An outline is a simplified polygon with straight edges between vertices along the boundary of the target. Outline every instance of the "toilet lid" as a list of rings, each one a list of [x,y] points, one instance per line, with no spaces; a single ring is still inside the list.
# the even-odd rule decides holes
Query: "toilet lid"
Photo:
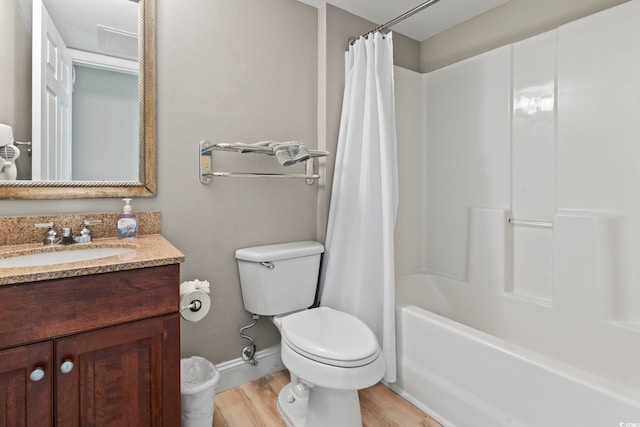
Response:
[[[353,367],[366,365],[376,359],[380,352],[379,346],[375,335],[364,322],[352,315],[326,307],[320,307],[285,316],[282,320],[281,334],[284,342],[296,352],[310,359],[333,366],[346,367]]]

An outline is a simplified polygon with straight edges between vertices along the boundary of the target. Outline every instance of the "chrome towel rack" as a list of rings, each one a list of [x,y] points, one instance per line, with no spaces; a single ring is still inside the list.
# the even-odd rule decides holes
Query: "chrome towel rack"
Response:
[[[223,143],[213,144],[208,141],[201,141],[199,144],[199,179],[202,184],[210,184],[214,177],[265,178],[294,178],[305,179],[306,184],[311,185],[321,176],[313,173],[313,159],[317,157],[323,157],[329,155],[329,152],[320,150],[308,150],[310,158],[304,161],[305,167],[305,173],[297,174],[262,173],[254,172],[233,172],[213,171],[213,157],[212,153],[215,151],[228,151],[240,153],[253,153],[270,155],[274,155],[274,151],[270,148],[260,145],[232,143]]]

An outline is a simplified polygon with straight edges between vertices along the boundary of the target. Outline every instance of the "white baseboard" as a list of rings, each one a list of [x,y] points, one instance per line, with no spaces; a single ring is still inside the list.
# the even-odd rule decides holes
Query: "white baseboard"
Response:
[[[256,360],[259,362],[257,366],[253,366],[239,358],[217,364],[216,367],[220,374],[220,379],[216,386],[216,393],[218,393],[255,380],[275,372],[285,369],[280,356],[280,345],[277,345],[258,351],[255,356]]]

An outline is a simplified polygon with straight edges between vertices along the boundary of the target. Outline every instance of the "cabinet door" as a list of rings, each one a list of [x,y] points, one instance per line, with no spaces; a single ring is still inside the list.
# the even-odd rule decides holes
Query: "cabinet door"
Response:
[[[147,426],[175,426],[180,424],[179,367],[179,321],[177,314],[135,322],[85,333],[55,341],[56,381],[55,403],[56,407],[56,425],[68,427],[79,426],[85,427],[98,426],[102,427]]]
[[[52,341],[0,351],[0,426],[30,427],[51,426],[53,421],[52,410],[52,372],[51,368],[52,350]]]

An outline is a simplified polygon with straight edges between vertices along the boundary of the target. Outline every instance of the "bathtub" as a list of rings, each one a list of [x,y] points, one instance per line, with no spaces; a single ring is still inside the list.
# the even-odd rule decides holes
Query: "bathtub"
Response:
[[[397,278],[397,337],[398,381],[388,386],[446,426],[472,427],[523,426],[640,427],[640,394],[637,388],[617,382],[548,355],[538,346],[535,351],[528,347],[496,335],[500,333],[500,328],[494,327],[505,323],[492,318],[505,312],[510,304],[518,307],[517,299],[506,297],[501,303],[499,298],[484,298],[462,283],[431,275],[415,274]],[[636,368],[640,370],[640,354],[635,354]],[[471,323],[477,321],[486,332]]]

